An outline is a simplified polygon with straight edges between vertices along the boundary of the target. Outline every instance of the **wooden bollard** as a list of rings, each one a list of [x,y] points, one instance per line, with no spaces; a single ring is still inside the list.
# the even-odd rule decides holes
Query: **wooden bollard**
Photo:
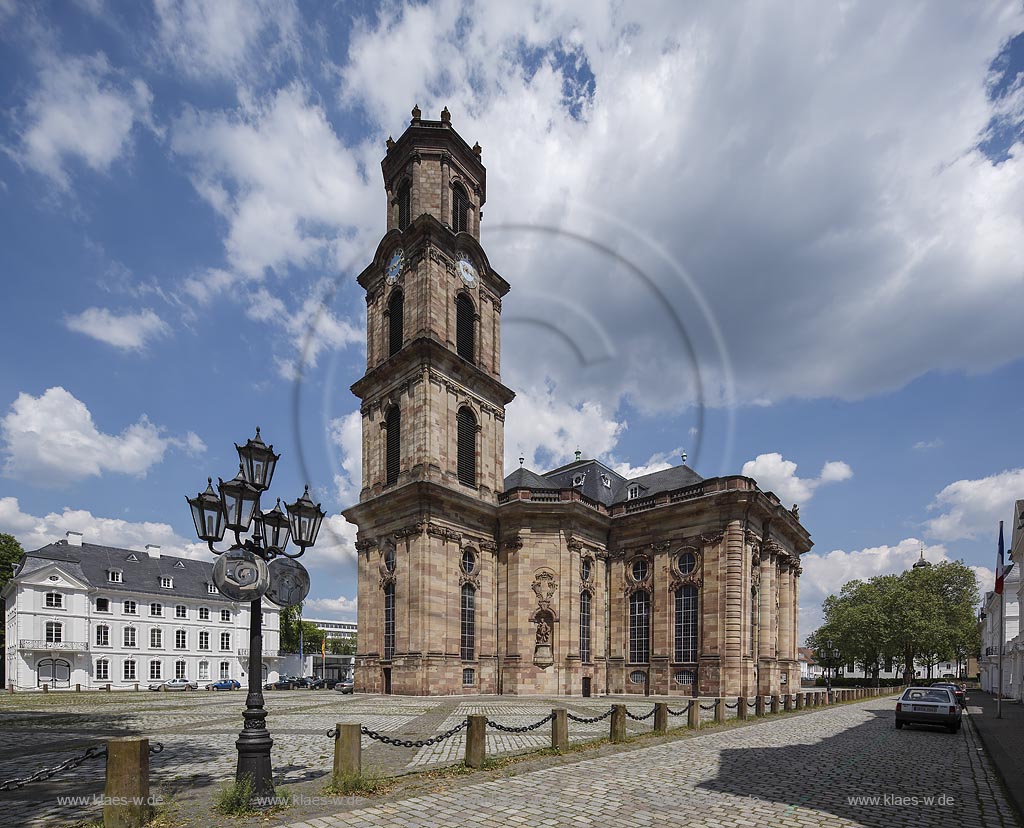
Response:
[[[725,704],[726,700],[723,696],[716,699],[715,716],[715,720],[716,724],[724,724],[726,720],[726,709]]]
[[[666,733],[668,729],[668,704],[661,702],[655,703],[654,724],[654,733]]]
[[[755,715],[758,717],[762,717],[766,715],[764,696],[759,693],[755,701]]]
[[[107,740],[106,781],[104,793],[103,822],[104,828],[140,828],[148,822],[152,814],[149,783],[149,740],[145,738],[127,737]]]
[[[700,725],[700,711],[699,698],[693,697],[689,704],[687,720],[687,725],[688,729],[699,729]]]
[[[106,692],[110,692],[111,690],[111,684],[109,683],[107,683],[105,687]]]
[[[486,729],[487,715],[468,715],[469,723],[467,733],[465,756],[465,764],[471,768],[480,768],[484,766],[486,758]]]
[[[81,685],[80,683],[76,683],[76,692],[81,692]]]
[[[745,721],[748,717],[748,701],[746,697],[742,696],[737,698],[737,718]]]
[[[15,687],[13,682],[8,682],[8,687],[9,693],[13,694],[15,691]]]
[[[361,775],[361,730],[359,724],[345,724],[339,723],[335,725],[333,775],[335,783],[340,777]]]
[[[611,706],[613,711],[610,720],[610,740],[614,743],[620,743],[626,741],[626,705],[620,704],[616,704]]]
[[[567,710],[564,708],[556,708],[552,710],[551,747],[556,750],[563,751],[567,749],[569,745]]]
[[[780,712],[780,704],[781,698],[779,694],[773,694],[771,697],[771,713],[776,714]]]
[[[42,685],[42,689],[43,693],[48,693],[49,691],[49,685],[45,683]]]
[[[783,710],[788,711],[792,710],[793,705],[792,696],[789,692],[783,695],[782,703],[783,701]]]
[[[801,710],[804,706],[804,702],[805,694],[801,692],[797,692],[795,695],[795,700],[794,705],[796,710]]]
[[[139,684],[136,682],[134,685],[134,690],[137,692],[139,689]]]

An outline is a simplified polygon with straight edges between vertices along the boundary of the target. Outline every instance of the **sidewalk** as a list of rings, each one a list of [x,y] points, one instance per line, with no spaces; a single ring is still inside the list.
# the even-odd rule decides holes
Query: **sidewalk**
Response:
[[[1007,796],[1016,808],[1019,817],[1024,817],[1024,751],[1020,750],[1024,742],[1024,705],[1003,699],[1001,719],[996,718],[996,699],[991,694],[977,690],[968,690],[968,708],[971,720],[987,753],[1003,782]]]

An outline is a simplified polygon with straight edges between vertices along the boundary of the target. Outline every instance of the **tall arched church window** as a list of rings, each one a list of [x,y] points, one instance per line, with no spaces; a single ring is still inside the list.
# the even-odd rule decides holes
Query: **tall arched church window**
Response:
[[[698,623],[698,595],[697,588],[692,585],[685,585],[678,588],[675,593],[675,616],[674,621],[675,635],[674,660],[678,663],[692,663],[697,661]]]
[[[382,656],[383,660],[390,661],[394,658],[395,642],[395,585],[392,581],[384,586],[384,612],[383,649]]]
[[[475,309],[472,301],[464,292],[456,299],[456,347],[458,355],[469,362],[475,362]]]
[[[580,659],[582,663],[587,664],[592,661],[591,640],[591,611],[592,601],[590,592],[582,591],[580,598]]]
[[[398,205],[398,228],[403,231],[409,226],[411,219],[411,184],[407,179],[399,188],[397,197]]]
[[[468,486],[476,486],[476,444],[477,422],[472,410],[464,406],[457,412],[457,473],[459,482]]]
[[[645,590],[637,590],[631,594],[629,601],[629,657],[630,663],[639,664],[649,663],[650,622],[650,593]]]
[[[461,594],[461,637],[460,656],[462,660],[472,660],[475,655],[475,588],[470,583],[462,585]]]
[[[386,447],[385,465],[386,477],[385,484],[389,486],[397,482],[400,469],[401,457],[401,418],[400,411],[397,405],[393,405],[387,412],[385,417]]]
[[[469,200],[466,192],[461,184],[456,183],[453,188],[452,203],[452,220],[451,225],[454,232],[456,233],[468,230],[469,206]]]
[[[388,321],[388,329],[389,357],[396,355],[403,346],[404,338],[404,297],[402,291],[396,289],[390,298],[387,311]]]

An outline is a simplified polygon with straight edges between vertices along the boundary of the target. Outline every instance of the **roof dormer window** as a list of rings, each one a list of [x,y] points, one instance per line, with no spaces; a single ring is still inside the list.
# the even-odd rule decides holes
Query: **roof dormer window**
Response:
[[[162,589],[173,589],[173,578],[165,576],[160,576],[160,585]]]
[[[641,494],[641,487],[637,484],[633,484],[628,487],[627,492],[627,499],[629,500],[638,498]]]
[[[609,476],[602,473],[600,476],[601,483],[604,488],[611,489],[611,480]]]
[[[122,572],[119,570],[109,570],[107,574],[108,574],[108,582],[113,583],[123,583]]]
[[[208,594],[217,594],[218,590],[215,584],[211,583],[207,583]]]
[[[138,556],[133,553],[127,556],[125,560],[129,562],[138,562]]]
[[[586,473],[574,475],[572,483],[574,487],[583,485],[586,477]]]

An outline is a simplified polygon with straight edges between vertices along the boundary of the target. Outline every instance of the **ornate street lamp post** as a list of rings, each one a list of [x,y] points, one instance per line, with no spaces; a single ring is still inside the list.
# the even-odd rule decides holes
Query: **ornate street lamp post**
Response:
[[[243,728],[236,743],[238,754],[236,780],[250,779],[254,796],[262,799],[274,796],[271,754],[273,742],[266,727],[262,681],[262,597],[284,608],[300,603],[309,591],[309,575],[296,559],[314,544],[325,514],[309,497],[307,484],[303,496],[283,509],[279,498],[274,508],[266,512],[260,512],[260,497],[269,488],[279,456],[262,441],[258,427],[256,435],[243,446],[235,445],[240,460],[239,473],[230,481],[219,480],[216,492],[209,477],[208,488],[193,498],[188,498],[198,535],[218,558],[214,568],[214,582],[220,592],[234,601],[250,601],[250,641],[248,655],[248,689]],[[222,540],[227,529],[234,533],[234,543],[226,550],[217,550],[213,544]],[[287,550],[289,539],[299,548],[294,552]],[[251,527],[251,537],[242,540]]]

